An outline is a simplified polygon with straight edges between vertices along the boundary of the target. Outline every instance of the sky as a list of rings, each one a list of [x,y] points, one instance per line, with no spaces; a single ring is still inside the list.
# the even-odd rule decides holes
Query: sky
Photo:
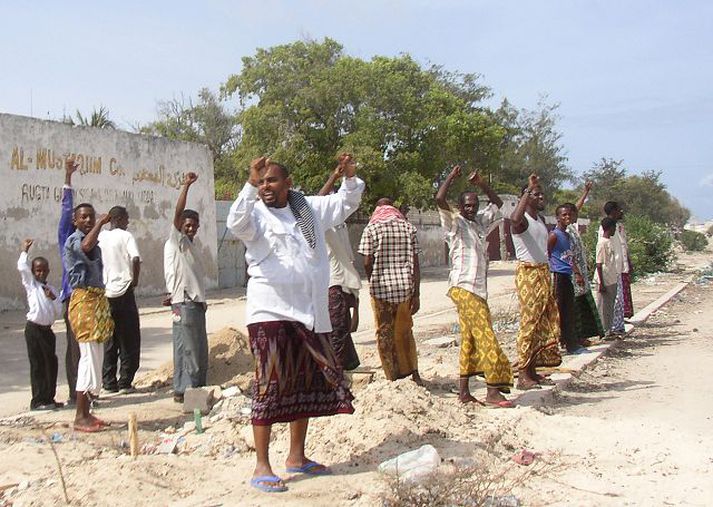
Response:
[[[541,97],[560,105],[558,125],[571,169],[581,174],[603,157],[621,160],[631,173],[658,169],[669,191],[700,219],[713,219],[713,1],[491,0],[373,0],[151,1],[94,2],[6,1],[0,2],[0,64],[0,112],[54,119],[79,110],[85,113],[102,104],[122,129],[155,119],[157,101],[195,95],[202,86],[216,90],[230,75],[240,72],[242,56],[252,56],[256,50],[301,39],[330,37],[342,43],[346,53],[362,58],[407,53],[423,64],[436,63],[450,70],[482,74],[482,83],[492,88],[494,106],[505,97],[518,108],[535,108]]]

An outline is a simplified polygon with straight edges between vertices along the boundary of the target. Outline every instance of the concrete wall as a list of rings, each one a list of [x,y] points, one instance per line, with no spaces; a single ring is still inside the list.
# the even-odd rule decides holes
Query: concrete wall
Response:
[[[220,288],[228,288],[242,286],[246,286],[246,273],[245,248],[244,244],[226,229],[226,221],[230,206],[232,205],[233,201],[216,201],[217,230],[218,236],[218,280]]]
[[[55,286],[60,285],[61,267],[57,245],[57,230],[66,156],[72,154],[81,166],[72,178],[76,202],[91,202],[99,213],[105,213],[114,205],[126,206],[130,215],[129,231],[136,237],[143,259],[139,294],[157,294],[165,291],[163,276],[163,245],[172,224],[173,212],[183,174],[192,170],[200,176],[198,182],[191,187],[187,206],[201,213],[201,226],[196,240],[201,246],[209,287],[216,287],[218,282],[216,215],[212,159],[207,148],[198,144],[180,142],[112,130],[81,127],[17,116],[0,114],[0,173],[2,177],[0,188],[0,250],[0,309],[24,307],[24,294],[16,268],[21,239],[28,237],[36,239],[30,254],[48,257],[51,269],[49,280]]]

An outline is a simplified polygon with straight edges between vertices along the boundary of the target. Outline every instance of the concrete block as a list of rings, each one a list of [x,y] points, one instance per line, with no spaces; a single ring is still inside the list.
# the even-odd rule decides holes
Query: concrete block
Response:
[[[187,388],[184,394],[183,412],[188,413],[193,413],[194,409],[198,408],[204,416],[209,413],[214,402],[212,389],[202,388]]]

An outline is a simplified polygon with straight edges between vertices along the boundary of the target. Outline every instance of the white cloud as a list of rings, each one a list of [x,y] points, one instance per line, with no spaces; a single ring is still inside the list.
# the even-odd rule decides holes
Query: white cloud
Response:
[[[711,173],[704,177],[700,182],[700,186],[706,186],[713,187],[713,173]]]

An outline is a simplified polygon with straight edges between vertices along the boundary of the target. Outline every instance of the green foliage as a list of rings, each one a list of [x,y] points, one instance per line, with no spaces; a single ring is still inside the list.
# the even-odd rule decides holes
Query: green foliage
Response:
[[[634,270],[633,275],[637,278],[653,272],[668,271],[675,259],[672,236],[670,230],[665,226],[654,222],[649,218],[644,216],[628,215],[624,223],[628,240],[629,252]],[[583,236],[583,240],[587,253],[587,258],[590,268],[590,273],[594,273],[594,263],[599,226],[599,220],[592,220],[586,232]]]
[[[704,251],[708,244],[708,240],[705,234],[699,232],[688,230],[683,230],[681,234],[680,239],[682,245],[685,251]]]
[[[112,129],[116,128],[115,123],[110,119],[109,112],[103,105],[98,108],[94,108],[90,116],[85,116],[78,110],[76,111],[75,118],[65,115],[61,121],[68,124],[89,127]]]
[[[208,89],[204,88],[198,92],[198,101],[195,105],[191,99],[182,98],[160,102],[158,106],[159,119],[139,129],[140,133],[205,144],[209,149],[213,157],[215,174],[217,198],[233,198],[238,186],[232,182],[232,174],[236,172],[233,157],[233,153],[239,141],[239,134],[236,114],[229,111],[224,102]]]
[[[589,201],[582,213],[591,218],[600,218],[603,214],[603,206],[606,201],[616,201],[621,204],[626,212],[647,217],[655,223],[664,224],[677,228],[682,228],[690,216],[689,210],[682,206],[677,199],[670,195],[665,186],[660,180],[661,171],[648,171],[635,175],[627,175],[627,171],[623,166],[623,161],[603,158],[589,171],[584,174],[584,179],[593,181],[593,186]]]
[[[559,188],[562,183],[572,179],[572,173],[566,164],[567,159],[561,141],[561,134],[555,129],[558,118],[557,111],[558,105],[548,105],[543,97],[539,102],[537,110],[516,109],[505,99],[494,114],[497,121],[505,130],[505,135],[499,148],[501,152],[501,167],[497,174],[498,184],[494,185],[496,191],[519,194],[522,186],[527,184],[528,176],[533,173],[538,174],[548,200]]]
[[[234,155],[235,165],[242,170],[234,175],[235,181],[244,181],[250,160],[261,155],[269,155],[290,167],[295,182],[306,192],[317,192],[335,165],[336,154],[349,150],[360,163],[359,175],[367,182],[367,207],[381,197],[390,196],[396,201],[420,208],[431,206],[435,189],[455,161],[478,167],[486,175],[499,168],[499,144],[504,133],[493,117],[478,104],[490,91],[478,83],[478,75],[445,72],[441,67],[423,68],[407,54],[397,57],[376,57],[367,61],[345,55],[337,41],[326,39],[322,42],[304,41],[258,50],[254,56],[244,58],[241,72],[230,77],[222,88],[226,96],[237,95],[244,108],[239,117],[243,135]]]
[[[672,236],[670,229],[664,225],[657,223],[645,216],[627,216],[625,223],[628,239],[629,251],[633,266],[635,275],[639,276],[649,273],[668,270],[675,259]]]

